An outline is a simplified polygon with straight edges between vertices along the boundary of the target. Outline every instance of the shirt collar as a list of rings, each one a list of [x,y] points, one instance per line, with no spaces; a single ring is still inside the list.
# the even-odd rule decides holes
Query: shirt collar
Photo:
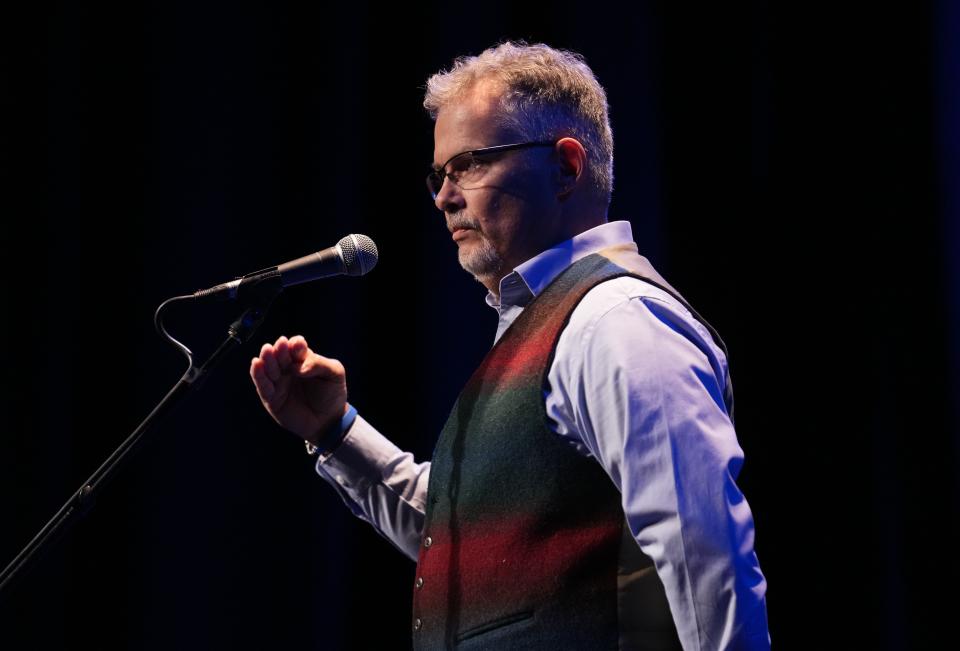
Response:
[[[611,246],[634,242],[630,221],[620,220],[605,223],[578,234],[572,238],[542,252],[518,266],[501,280],[499,301],[493,293],[488,291],[486,298],[487,304],[496,309],[512,305],[523,307],[536,296],[555,278],[565,269],[573,263],[597,251]]]

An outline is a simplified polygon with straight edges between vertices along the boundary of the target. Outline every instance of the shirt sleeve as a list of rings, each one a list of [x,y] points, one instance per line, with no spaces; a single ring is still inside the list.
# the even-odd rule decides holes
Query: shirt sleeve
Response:
[[[620,490],[628,524],[642,551],[652,559],[663,583],[681,642],[685,650],[770,648],[765,601],[766,584],[755,551],[752,511],[735,481],[744,458],[722,400],[726,361],[703,326],[676,302],[647,295],[612,300],[602,311],[576,326],[574,317],[561,337],[549,379],[553,391],[548,393],[547,412],[576,446],[599,461]]]
[[[354,514],[372,525],[376,530],[409,558],[417,560],[423,528],[430,462],[415,463],[412,453],[401,451],[358,414],[337,448],[317,459],[316,470],[336,491]]]

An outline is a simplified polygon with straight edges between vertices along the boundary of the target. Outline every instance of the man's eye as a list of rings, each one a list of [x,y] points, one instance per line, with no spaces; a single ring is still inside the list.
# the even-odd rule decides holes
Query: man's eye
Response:
[[[451,166],[450,173],[461,173],[473,167],[474,159],[470,158],[464,158],[454,162]]]
[[[488,163],[487,161],[481,159],[473,158],[465,169],[465,173],[471,174],[479,172],[483,170],[487,167]]]
[[[489,162],[473,157],[465,157],[461,160],[454,161],[451,165],[447,175],[454,183],[469,182],[478,178],[485,170]]]

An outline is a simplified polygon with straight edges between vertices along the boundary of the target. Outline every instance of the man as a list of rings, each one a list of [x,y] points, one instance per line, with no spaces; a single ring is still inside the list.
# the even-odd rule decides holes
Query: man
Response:
[[[429,80],[424,104],[435,121],[434,167],[427,184],[458,246],[460,264],[488,289],[487,301],[500,315],[495,345],[461,393],[429,462],[417,463],[382,436],[348,404],[344,366],[312,351],[301,335],[264,345],[249,370],[264,406],[276,421],[321,450],[316,471],[333,485],[348,506],[418,564],[414,595],[413,640],[416,649],[768,649],[764,579],[754,552],[752,514],[735,481],[743,459],[732,424],[732,392],[722,340],[636,250],[628,222],[606,222],[612,186],[612,143],[605,93],[580,56],[539,45],[506,42],[475,57],[463,57]]]

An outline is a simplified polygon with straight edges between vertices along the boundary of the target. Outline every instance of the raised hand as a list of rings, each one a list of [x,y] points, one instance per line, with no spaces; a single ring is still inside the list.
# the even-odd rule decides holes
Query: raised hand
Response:
[[[250,367],[250,375],[264,407],[277,423],[311,443],[316,443],[319,436],[346,413],[347,388],[345,367],[338,360],[321,356],[312,351],[303,336],[298,335],[289,339],[283,335],[273,344],[266,343],[262,346],[259,357],[253,358]]]

